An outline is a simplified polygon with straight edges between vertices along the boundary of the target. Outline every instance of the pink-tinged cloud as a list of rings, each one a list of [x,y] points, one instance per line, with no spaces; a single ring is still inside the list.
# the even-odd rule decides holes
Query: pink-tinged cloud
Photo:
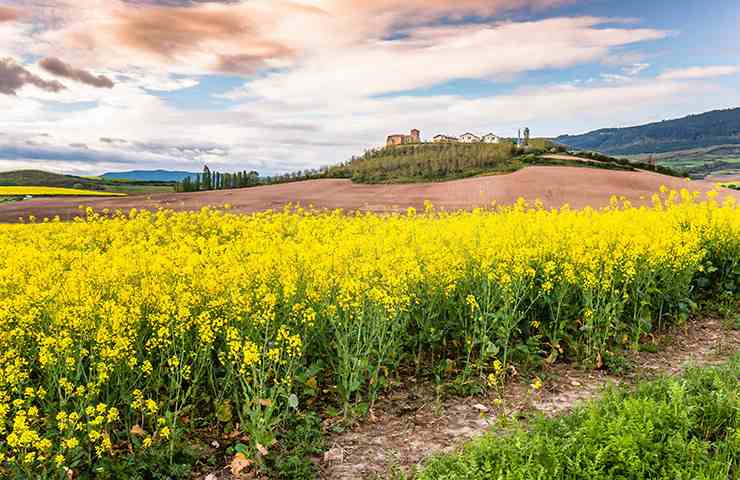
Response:
[[[101,8],[89,0],[79,0],[86,5],[68,5],[59,27],[47,30],[43,35],[44,42],[37,53],[43,56],[67,58],[73,52],[77,53],[76,61],[90,68],[103,68],[124,71],[135,67],[151,71],[190,74],[216,73],[221,72],[251,74],[261,69],[290,64],[301,44],[292,30],[289,35],[280,36],[273,33],[291,12],[297,17],[316,10],[312,7],[290,6],[282,0],[271,2],[243,2],[228,4],[220,2],[194,3],[189,6],[162,6],[146,2],[128,3],[112,0],[109,7]],[[80,18],[70,15],[76,8]]]
[[[0,59],[0,94],[13,95],[26,85],[33,85],[40,89],[50,92],[58,92],[66,88],[59,81],[48,81],[43,79],[32,73],[10,58]]]
[[[20,16],[20,14],[17,10],[13,8],[0,5],[0,23],[5,22],[9,22],[17,20]]]
[[[295,53],[289,48],[276,43],[267,42],[264,46],[263,50],[264,54],[248,54],[218,55],[218,59],[214,69],[219,72],[241,74],[253,74],[267,66],[267,60],[274,57],[276,55],[280,57],[286,57]]]
[[[103,8],[98,0],[57,0],[60,7],[52,11],[45,9],[36,11],[37,16],[54,15],[53,27],[46,33],[42,56],[68,55],[69,50],[76,50],[86,65],[101,67],[120,68],[126,63],[150,67],[156,64],[184,70],[251,74],[261,69],[274,66],[288,67],[309,55],[331,55],[348,47],[382,40],[395,31],[432,23],[442,18],[470,15],[493,16],[499,13],[522,9],[543,9],[578,0],[408,0],[401,2],[394,0],[315,0],[221,1],[203,2],[192,0],[112,0]]]
[[[694,80],[712,78],[735,75],[740,73],[740,66],[710,66],[706,67],[693,67],[682,69],[669,70],[660,75],[659,78],[665,80]]]
[[[290,57],[293,53],[292,49],[273,40],[265,38],[260,32],[257,19],[251,16],[243,9],[221,5],[211,5],[200,7],[158,7],[121,9],[114,19],[114,35],[121,46],[170,61],[193,54],[205,54],[214,57],[217,63],[217,69],[231,71],[253,71],[263,66],[267,59]],[[222,53],[219,44],[229,43],[231,53]]]
[[[50,57],[42,59],[39,63],[39,66],[50,74],[72,80],[98,88],[113,88],[114,84],[111,79],[103,75],[96,76],[87,71],[73,67],[57,58]]]

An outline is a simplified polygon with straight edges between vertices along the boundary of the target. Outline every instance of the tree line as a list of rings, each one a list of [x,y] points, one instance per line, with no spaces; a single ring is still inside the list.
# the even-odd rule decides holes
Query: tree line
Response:
[[[329,167],[324,167],[317,169],[310,169],[270,176],[262,176],[256,171],[244,171],[232,173],[224,173],[211,170],[206,164],[202,173],[187,177],[182,181],[175,184],[175,192],[191,192],[217,190],[243,188],[300,181],[328,177]]]

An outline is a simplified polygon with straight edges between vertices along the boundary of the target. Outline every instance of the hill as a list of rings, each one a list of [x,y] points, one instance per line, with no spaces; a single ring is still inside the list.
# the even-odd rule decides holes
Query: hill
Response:
[[[51,187],[74,188],[80,188],[92,190],[103,190],[102,183],[98,180],[68,175],[59,174],[37,170],[18,170],[16,171],[0,172],[0,186],[38,186]]]
[[[191,172],[162,170],[140,170],[121,172],[108,172],[100,176],[106,180],[122,180],[142,182],[180,182],[189,177],[195,177],[196,173]]]
[[[582,152],[576,155],[563,155],[565,148],[545,139],[532,139],[528,147],[520,148],[509,142],[497,144],[473,143],[427,143],[403,145],[370,150],[360,157],[353,157],[350,161],[327,169],[319,178],[348,178],[357,183],[412,183],[436,181],[446,181],[483,175],[493,175],[511,173],[528,166],[559,166],[584,167],[613,170],[632,171],[638,168],[681,177],[681,172],[659,166],[655,167],[642,162],[631,162],[591,152]]]
[[[725,146],[740,145],[740,108],[724,110],[718,110],[696,115],[692,115],[679,119],[670,120],[633,127],[601,129],[580,135],[566,135],[555,138],[556,142],[577,150],[590,150],[612,155],[632,155],[670,152],[674,151],[698,149],[720,145]]]
[[[350,178],[357,183],[410,183],[428,181],[448,180],[469,177],[487,173],[509,173],[520,169],[524,164],[522,155],[542,153],[553,145],[544,139],[532,139],[532,148],[521,149],[508,142],[497,144],[473,143],[426,143],[395,146],[371,150],[342,164],[329,168],[327,173],[328,177]]]
[[[154,182],[138,181],[110,180],[99,177],[81,177],[36,170],[15,170],[17,171],[0,172],[0,186],[68,188],[101,192],[121,193],[131,195],[159,193],[167,193],[173,190],[172,182]]]

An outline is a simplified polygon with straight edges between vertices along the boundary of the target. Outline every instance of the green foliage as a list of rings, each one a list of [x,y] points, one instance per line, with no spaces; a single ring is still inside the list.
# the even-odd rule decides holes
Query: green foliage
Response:
[[[652,171],[666,175],[678,177],[682,177],[686,176],[686,172],[661,165],[653,165],[649,163],[633,160],[629,160],[621,158],[616,158],[601,154],[601,153],[590,151],[584,151],[573,154],[576,156],[599,162],[606,162],[612,165],[625,167],[626,169],[633,170],[636,168],[644,170]]]
[[[521,425],[509,430],[495,432],[471,443],[457,454],[442,456],[432,459],[418,478],[422,480],[533,479],[548,479],[561,478],[590,480],[605,479],[739,479],[740,472],[740,357],[735,357],[727,366],[712,368],[690,368],[682,378],[666,378],[638,385],[634,391],[612,390],[602,399],[577,408],[572,414],[554,419],[538,418],[528,431]]]
[[[195,175],[195,178],[187,177],[181,182],[178,182],[175,186],[175,191],[180,192],[192,192],[204,190],[216,190],[240,188],[255,186],[261,184],[260,180],[259,173],[255,171],[246,171],[231,173],[212,172],[206,164],[202,174]]]
[[[321,454],[325,450],[326,445],[320,417],[314,413],[309,412],[292,416],[285,426],[284,433],[281,437],[281,450],[271,466],[277,478],[288,480],[309,480],[317,477],[317,467],[309,457]]]
[[[329,176],[351,177],[354,181],[362,183],[380,183],[422,181],[429,181],[470,176],[487,171],[509,172],[517,170],[522,165],[512,161],[517,153],[516,147],[510,143],[492,144],[476,143],[472,144],[454,143],[443,143],[439,144],[426,144],[404,145],[367,151],[362,157],[354,158],[346,164],[329,169]]]

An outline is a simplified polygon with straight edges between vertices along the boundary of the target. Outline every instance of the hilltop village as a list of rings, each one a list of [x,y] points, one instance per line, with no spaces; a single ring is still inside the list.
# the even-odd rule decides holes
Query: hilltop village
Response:
[[[481,136],[468,132],[458,137],[442,134],[435,135],[432,140],[432,143],[479,143],[498,144],[507,140],[495,134],[491,133]],[[417,129],[412,129],[409,135],[401,134],[392,134],[387,137],[386,147],[391,147],[403,145],[426,143],[421,140],[421,132]],[[519,146],[524,147],[528,145],[530,136],[530,132],[529,128],[525,128],[522,133],[520,129],[516,144]]]

